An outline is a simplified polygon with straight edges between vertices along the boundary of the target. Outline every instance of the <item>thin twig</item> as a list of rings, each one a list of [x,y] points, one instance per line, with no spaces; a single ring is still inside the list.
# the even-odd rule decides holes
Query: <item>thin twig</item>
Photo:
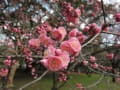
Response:
[[[25,58],[27,56],[23,55],[10,55],[12,59],[13,58]],[[29,57],[33,58],[42,58],[44,56],[33,55]],[[9,56],[4,56],[0,55],[0,58],[7,58]]]
[[[105,11],[104,4],[103,0],[101,0],[103,13],[104,21],[105,25],[107,23],[106,20],[106,15]]]
[[[103,73],[96,83],[93,84],[86,87],[88,89],[94,87],[99,84],[102,80],[104,76],[104,75]]]
[[[110,34],[115,35],[119,35],[120,37],[120,33],[109,32],[107,31],[108,32],[104,31],[102,33]]]
[[[33,80],[33,81],[26,84],[20,88],[16,90],[22,90],[27,87],[35,83],[43,78],[48,72],[48,70],[46,70],[40,77],[35,80]]]
[[[82,48],[86,46],[93,41],[96,37],[100,35],[100,33],[97,34],[90,39],[89,41],[82,45]]]

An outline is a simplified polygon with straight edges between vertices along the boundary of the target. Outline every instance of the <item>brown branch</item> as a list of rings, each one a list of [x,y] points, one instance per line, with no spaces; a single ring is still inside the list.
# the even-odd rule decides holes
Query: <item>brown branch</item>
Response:
[[[93,56],[102,52],[115,49],[117,50],[120,49],[120,48],[114,46],[110,46],[112,47],[105,48],[101,50],[97,51],[94,52],[89,55],[92,55]]]
[[[107,23],[106,20],[106,15],[105,11],[104,4],[103,0],[101,0],[102,6],[103,15],[104,19],[104,23],[106,24]]]
[[[88,41],[82,45],[82,48],[86,46],[92,42],[96,37],[100,35],[100,33],[99,33],[94,36]]]
[[[102,33],[110,34],[115,35],[120,35],[120,33],[108,32],[109,31],[105,32],[107,31],[102,31]]]
[[[35,80],[32,80],[34,81],[27,83],[29,84],[26,84],[18,89],[16,90],[22,90],[27,87],[35,83],[43,78],[48,72],[48,70],[46,70],[40,77]]]
[[[12,59],[13,58],[25,58],[27,56],[23,55],[10,55]],[[29,57],[33,58],[42,58],[44,56],[39,56],[36,55],[32,56]],[[7,56],[4,56],[0,55],[0,58],[7,58]]]
[[[100,78],[99,77],[98,81],[95,81],[97,82],[91,85],[87,86],[87,89],[94,87],[99,84],[102,80],[104,76],[104,74],[102,74]]]

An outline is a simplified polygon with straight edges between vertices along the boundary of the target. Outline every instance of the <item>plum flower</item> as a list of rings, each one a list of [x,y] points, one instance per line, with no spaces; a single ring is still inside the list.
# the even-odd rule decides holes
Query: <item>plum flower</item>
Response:
[[[43,41],[47,38],[46,34],[41,34],[39,37],[40,40],[43,44]]]
[[[47,69],[48,67],[48,60],[49,59],[45,58],[41,60],[40,59],[40,63],[46,67]]]
[[[53,45],[54,46],[55,45],[55,41],[53,40],[49,37],[46,36],[48,35],[42,34],[39,36],[39,38],[41,42],[42,45],[43,43],[44,47],[48,47],[49,45]]]
[[[98,68],[98,64],[96,63],[94,63],[93,66],[93,68],[96,68],[94,69]]]
[[[74,30],[70,31],[68,36],[70,37],[68,38],[72,37],[76,37],[78,30],[79,29],[72,29]]]
[[[86,36],[82,35],[78,37],[79,42],[82,43],[85,41],[85,37]]]
[[[115,15],[116,22],[120,22],[120,13],[119,13]]]
[[[63,41],[65,42],[62,42],[60,46],[62,50],[68,52],[70,54],[72,54],[72,49],[71,51],[70,45],[68,41]]]
[[[90,56],[90,60],[93,64],[95,61],[95,57],[91,56]]]
[[[81,15],[81,12],[79,8],[78,8],[76,9],[75,10],[75,14],[77,17]]]
[[[46,36],[47,32],[44,30],[39,31],[40,34],[45,34]]]
[[[60,57],[62,61],[62,65],[63,69],[67,69],[67,67],[70,61],[69,54],[67,52],[63,52],[62,55],[58,56]]]
[[[6,68],[7,69],[0,69],[0,76],[2,77],[6,77],[8,75],[8,71],[10,71]]]
[[[96,27],[95,30],[95,34],[102,32],[101,31],[101,27]]]
[[[70,54],[72,54],[76,56],[78,55],[81,49],[81,46],[78,39],[74,37],[72,38],[67,41],[62,42],[61,46],[60,46],[62,50],[68,52]]]
[[[60,42],[64,39],[67,33],[64,27],[59,27],[58,29],[54,29],[52,32],[52,36],[53,38],[58,40]]]
[[[47,57],[47,58],[40,61],[48,70],[53,71],[57,71],[62,70],[63,66],[62,65],[62,59],[61,61],[60,57],[56,56],[51,56]]]
[[[44,56],[50,56],[55,55],[55,51],[56,49],[52,46],[50,45],[47,50],[44,51]]]
[[[76,83],[77,88],[79,88],[81,90],[85,90],[85,86],[84,88],[80,83]]]
[[[55,51],[55,55],[58,56],[62,55],[62,50],[60,49],[56,49]]]
[[[47,69],[54,72],[54,71],[58,71],[66,69],[70,61],[70,60],[69,56],[67,52],[63,51],[63,53],[61,54],[58,55],[60,56],[55,56],[54,53],[49,54],[51,53],[47,54],[50,55],[44,58],[40,61]],[[48,52],[51,48],[51,51],[53,47],[49,47]]]
[[[85,26],[84,30],[86,31],[84,32],[88,32],[90,29],[90,27],[89,26]]]
[[[88,61],[83,61],[84,66],[85,65],[88,65]]]
[[[106,55],[107,59],[111,59],[109,60],[113,59],[114,55],[115,54],[108,54]]]
[[[48,63],[48,69],[50,69],[52,71],[58,71],[62,69],[62,63],[61,59],[57,56],[53,56],[49,58]]]
[[[40,46],[40,40],[38,39],[32,39],[28,41],[29,45],[31,48],[35,48]]]
[[[11,60],[6,60],[5,59],[4,64],[10,67],[11,65]]]

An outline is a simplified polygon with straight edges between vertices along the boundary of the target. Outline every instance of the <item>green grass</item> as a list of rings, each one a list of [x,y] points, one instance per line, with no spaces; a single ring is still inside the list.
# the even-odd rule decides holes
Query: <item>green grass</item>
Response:
[[[89,77],[88,75],[84,74],[77,74],[75,73],[71,75],[71,79],[65,84],[66,85],[59,90],[80,90],[76,88],[76,83],[82,83],[82,85],[86,87],[87,86],[92,84],[96,82],[100,77],[99,75],[93,74]],[[36,83],[35,83],[29,87],[28,87],[23,90],[51,90],[52,84],[52,76],[53,75],[50,74],[46,75],[46,76],[41,79],[43,80],[41,80]],[[104,77],[101,83],[94,87],[88,90],[107,90],[107,83],[106,83],[108,79],[110,79],[110,83],[109,87],[110,89],[108,90],[120,90],[120,83],[117,83],[117,87],[117,89],[115,85],[116,85],[116,84],[112,83],[111,78],[109,77]],[[31,76],[30,75],[26,73],[27,74],[20,73],[19,75],[18,73],[14,81],[15,86],[16,86],[14,90],[15,90],[26,83],[31,81],[32,80],[33,80]]]

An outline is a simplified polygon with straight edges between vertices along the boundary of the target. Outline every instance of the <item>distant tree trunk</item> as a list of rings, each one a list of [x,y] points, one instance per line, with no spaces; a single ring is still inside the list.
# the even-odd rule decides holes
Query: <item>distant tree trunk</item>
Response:
[[[8,81],[6,87],[6,88],[13,87],[14,86],[13,82],[16,71],[19,65],[19,60],[17,60],[16,63],[11,66],[11,69],[8,77]]]
[[[57,75],[54,71],[53,74],[53,86],[51,90],[58,90],[57,85]]]
[[[115,83],[116,82],[116,78],[113,74],[112,78],[112,82]],[[112,73],[115,74],[114,68],[115,70],[115,65],[113,63],[112,68],[113,66]]]

